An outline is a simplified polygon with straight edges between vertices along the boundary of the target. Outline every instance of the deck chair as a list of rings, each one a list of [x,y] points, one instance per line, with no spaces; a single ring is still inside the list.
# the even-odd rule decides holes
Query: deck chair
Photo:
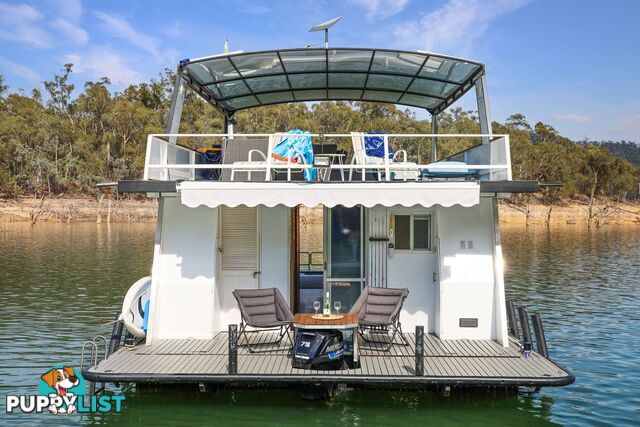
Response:
[[[234,290],[232,293],[236,300],[241,313],[241,322],[238,337],[238,346],[246,346],[251,353],[260,352],[253,347],[279,344],[285,336],[293,346],[289,332],[290,327],[293,320],[293,315],[286,302],[277,288],[266,288],[264,289],[240,290]],[[248,332],[257,333],[265,331],[273,331],[275,330],[279,331],[278,336],[276,340],[264,342],[256,344],[250,344]],[[240,344],[243,335],[246,340],[246,344]],[[256,330],[248,331],[246,327],[250,327]],[[261,352],[272,351],[273,349],[261,350]]]
[[[366,287],[357,300],[349,313],[357,315],[359,322],[359,334],[365,342],[376,345],[374,349],[388,351],[394,343],[395,337],[398,333],[402,341],[401,345],[409,345],[408,340],[403,335],[399,318],[401,309],[409,293],[409,289]],[[390,329],[392,333],[388,341],[373,340],[366,337],[365,332],[388,335]],[[379,345],[383,345],[382,349]]]
[[[246,172],[248,175],[248,180],[251,181],[251,172],[265,172],[265,181],[272,181],[271,172],[282,173],[286,173],[288,182],[291,180],[292,169],[288,168],[285,170],[278,170],[277,165],[298,164],[306,164],[304,157],[291,150],[288,152],[286,157],[278,156],[276,159],[273,155],[273,148],[283,140],[283,133],[275,133],[269,137],[268,149],[266,154],[259,149],[253,149],[248,152],[248,157],[247,161],[241,161],[233,162],[233,168],[231,171],[231,181],[234,181],[235,173],[240,172]],[[300,171],[305,170],[301,167]]]
[[[380,157],[371,156],[366,153],[365,144],[365,140],[366,134],[359,132],[351,132],[353,149],[353,156],[351,161],[351,165],[380,165],[380,168],[373,170],[377,172],[377,177],[378,181],[382,181],[382,173],[384,170],[384,158]],[[405,180],[410,179],[414,180],[419,178],[418,164],[407,161],[407,154],[405,150],[398,150],[393,155],[389,162],[395,167],[391,170],[395,179],[400,179]],[[366,171],[371,169],[362,169],[362,180],[365,181]],[[349,181],[352,181],[352,177],[354,169],[349,169]]]

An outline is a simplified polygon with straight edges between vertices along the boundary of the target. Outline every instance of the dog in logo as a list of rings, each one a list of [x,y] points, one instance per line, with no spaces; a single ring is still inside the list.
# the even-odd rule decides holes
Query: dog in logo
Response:
[[[70,397],[75,395],[68,390],[79,384],[79,380],[72,367],[65,367],[58,369],[52,369],[41,376],[41,379],[47,383],[52,388],[56,390],[56,393],[49,394],[49,397],[54,398],[57,396],[64,398],[66,396]],[[54,414],[61,413],[71,414],[77,411],[76,405],[71,404],[66,408],[60,408],[54,404],[49,406],[49,411]]]

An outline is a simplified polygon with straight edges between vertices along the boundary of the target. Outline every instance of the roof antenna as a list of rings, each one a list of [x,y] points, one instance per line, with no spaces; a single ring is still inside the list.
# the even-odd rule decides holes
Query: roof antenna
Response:
[[[342,17],[340,16],[338,17],[337,17],[317,25],[313,27],[309,30],[309,32],[313,32],[324,31],[325,33],[325,47],[327,50],[329,46],[328,39],[328,30],[339,21]]]
[[[224,48],[224,53],[227,54],[229,52],[228,39],[225,39]]]

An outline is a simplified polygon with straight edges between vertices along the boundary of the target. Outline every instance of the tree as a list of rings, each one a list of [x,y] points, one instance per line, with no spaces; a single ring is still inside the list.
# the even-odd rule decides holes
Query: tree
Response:
[[[0,99],[3,99],[5,95],[8,90],[8,86],[4,84],[5,80],[3,75],[0,74]]]
[[[58,113],[67,117],[73,126],[73,120],[71,108],[71,96],[74,89],[74,85],[68,82],[69,76],[72,71],[73,64],[67,62],[61,70],[64,74],[60,75],[55,75],[53,80],[43,82],[45,88],[50,97],[48,105]]]

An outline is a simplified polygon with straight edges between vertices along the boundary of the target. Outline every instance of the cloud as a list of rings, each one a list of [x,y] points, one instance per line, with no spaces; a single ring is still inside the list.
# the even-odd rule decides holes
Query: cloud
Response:
[[[527,5],[532,0],[496,0],[492,1],[476,0],[448,0],[448,2],[438,9],[419,18],[396,26],[393,30],[394,34],[403,45],[436,52],[452,52],[463,55],[470,53],[473,44],[483,36],[494,21]]]
[[[65,36],[69,40],[79,44],[86,44],[89,40],[89,34],[79,25],[84,12],[82,4],[80,0],[56,0],[52,5],[57,10],[59,17],[51,22],[50,26]]]
[[[167,55],[161,51],[161,44],[159,40],[149,35],[137,30],[124,18],[116,15],[111,15],[105,12],[97,11],[93,13],[104,25],[109,32],[114,36],[125,40],[131,44],[151,54],[157,59],[165,59]]]
[[[51,23],[51,27],[55,29],[66,36],[70,40],[77,42],[79,44],[86,44],[89,40],[89,36],[87,32],[83,29],[75,25],[64,19],[57,19]]]
[[[108,48],[97,48],[93,47],[88,53],[74,53],[66,55],[65,61],[74,64],[74,71],[80,74],[87,74],[92,78],[97,79],[103,77],[107,77],[115,84],[123,87],[143,81],[143,76],[137,71],[131,68],[124,57]]]
[[[591,121],[591,117],[587,115],[575,113],[569,113],[567,114],[554,114],[552,117],[557,120],[565,121],[578,122],[582,123]]]
[[[184,34],[183,27],[182,23],[180,21],[176,20],[173,25],[167,26],[163,31],[163,32],[167,37],[174,38],[182,36]]]
[[[13,62],[4,58],[0,57],[0,65],[3,69],[8,71],[13,74],[31,82],[35,83],[39,83],[43,80],[37,73],[30,68],[26,66]]]
[[[84,9],[81,0],[50,0],[59,12],[59,14],[65,18],[68,21],[74,24],[78,24],[80,21],[84,13]]]
[[[366,13],[365,16],[369,21],[387,18],[403,11],[410,0],[350,0],[350,3],[364,8]]]
[[[32,6],[25,4],[14,4],[0,3],[0,39],[8,40],[14,42],[23,43],[38,48],[50,48],[52,44],[48,34],[42,30],[42,22],[43,15]]]
[[[256,15],[260,15],[265,14],[271,11],[271,8],[267,6],[263,5],[248,5],[248,6],[241,8],[238,9],[238,11],[245,14]]]

